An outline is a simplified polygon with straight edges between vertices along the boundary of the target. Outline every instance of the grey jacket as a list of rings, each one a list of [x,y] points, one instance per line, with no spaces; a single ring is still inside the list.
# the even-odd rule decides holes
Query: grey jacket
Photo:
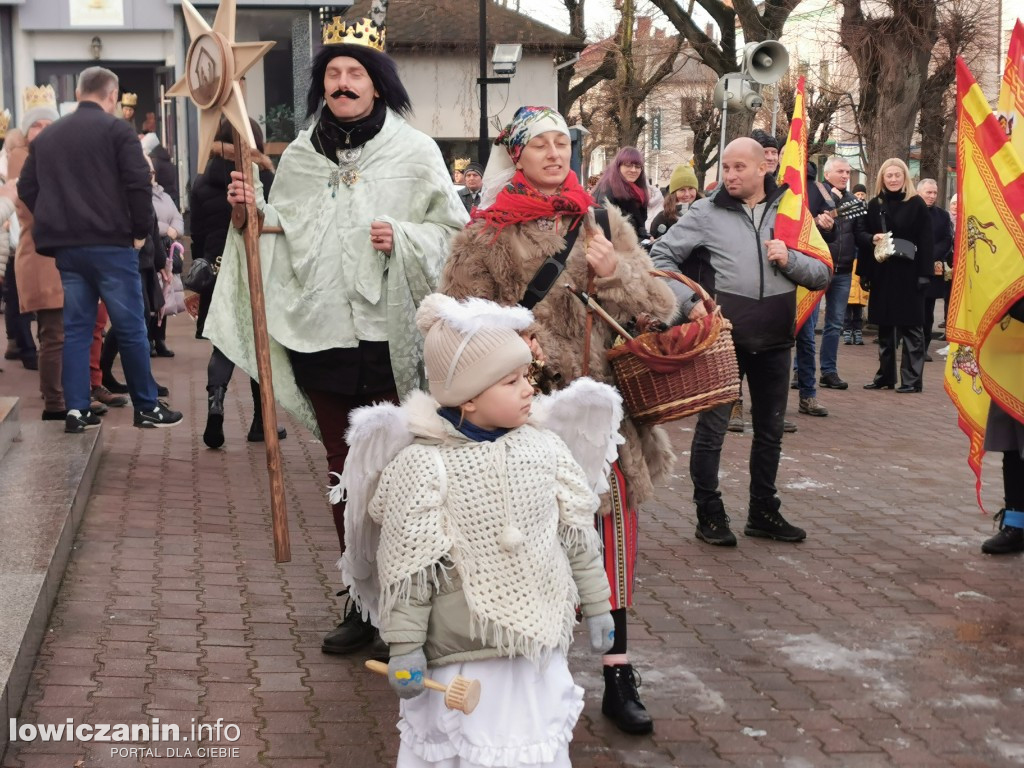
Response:
[[[756,352],[793,346],[796,308],[795,295],[797,284],[817,291],[827,286],[831,274],[827,265],[791,248],[786,267],[773,266],[767,259],[764,242],[772,238],[779,201],[788,187],[784,185],[773,189],[766,183],[766,199],[752,209],[723,189],[712,198],[695,201],[683,218],[655,243],[650,256],[657,269],[699,277],[699,281],[715,298],[723,313],[733,324],[733,340],[739,350]],[[700,299],[691,289],[675,281],[670,282],[680,302],[679,319],[685,319]],[[701,262],[697,270],[691,262],[695,259]]]

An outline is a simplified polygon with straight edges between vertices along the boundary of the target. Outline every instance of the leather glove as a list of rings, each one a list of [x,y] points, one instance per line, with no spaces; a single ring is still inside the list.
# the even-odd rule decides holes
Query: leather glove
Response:
[[[586,622],[590,638],[591,652],[602,654],[610,650],[614,643],[614,622],[609,611],[604,613],[587,617]]]
[[[389,683],[398,696],[403,699],[411,699],[422,693],[424,689],[423,681],[427,670],[427,661],[421,648],[407,654],[390,658],[388,665],[388,679]]]

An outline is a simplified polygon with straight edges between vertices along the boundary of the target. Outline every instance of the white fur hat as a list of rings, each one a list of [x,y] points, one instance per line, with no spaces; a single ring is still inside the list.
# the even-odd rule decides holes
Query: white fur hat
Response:
[[[466,403],[519,367],[530,363],[532,359],[531,349],[519,334],[533,323],[532,312],[522,307],[502,307],[493,302],[477,298],[469,298],[461,302],[441,294],[431,294],[423,300],[416,316],[417,325],[425,337],[424,356],[430,392],[441,405],[454,407]]]

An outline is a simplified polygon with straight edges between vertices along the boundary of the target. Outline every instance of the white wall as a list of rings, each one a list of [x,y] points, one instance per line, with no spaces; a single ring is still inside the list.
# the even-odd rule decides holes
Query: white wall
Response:
[[[92,60],[90,45],[92,38],[98,34],[102,42],[102,58],[94,63],[101,65],[106,61],[151,61],[157,64],[173,64],[175,56],[173,31],[157,32],[138,31],[90,30],[79,32],[28,32],[21,30],[16,25],[13,37],[14,74],[17,105],[8,105],[12,112],[21,111],[20,96],[26,87],[35,85],[35,62],[78,61],[83,62]]]
[[[479,132],[479,91],[476,82],[479,65],[477,58],[456,53],[410,54],[402,52],[394,54],[401,78],[410,95],[413,106],[412,125],[435,138],[476,138]],[[557,79],[552,58],[549,54],[533,55],[525,54],[510,84],[488,85],[488,99],[489,127],[496,114],[503,126],[510,121],[516,109],[524,105],[541,105],[555,107],[557,100]]]

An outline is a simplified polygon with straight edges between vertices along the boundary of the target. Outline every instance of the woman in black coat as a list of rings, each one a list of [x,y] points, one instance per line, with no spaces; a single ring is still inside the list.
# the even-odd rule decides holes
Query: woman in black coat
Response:
[[[231,180],[230,172],[235,169],[235,150],[232,142],[232,127],[226,120],[222,120],[212,150],[212,155],[203,173],[194,179],[190,193],[190,225],[192,241],[192,258],[203,258],[214,267],[223,252],[231,220],[232,207],[227,201],[227,187]],[[203,438],[209,448],[220,448],[224,442],[223,425],[226,390],[234,371],[234,364],[214,346],[208,366],[208,416]],[[251,443],[264,440],[259,384],[250,379],[255,414],[247,438]],[[257,160],[264,196],[268,196],[273,180],[273,166],[267,155],[260,154]],[[214,288],[200,294],[196,338],[203,338],[203,331]],[[258,151],[262,154],[264,147],[262,133],[255,121],[250,120]],[[279,440],[287,436],[284,428],[278,427]]]
[[[926,203],[917,195],[906,164],[896,157],[884,161],[878,174],[875,197],[869,202],[866,226],[876,245],[887,231],[896,239],[897,252],[878,261],[873,252],[862,253],[858,261],[857,272],[862,284],[871,294],[868,309],[868,321],[878,326],[879,368],[873,380],[864,389],[895,389],[899,393],[921,393],[925,350],[923,330],[925,294],[933,268],[933,245],[932,226]],[[904,343],[900,368],[900,386],[896,387],[896,350],[900,340]]]
[[[640,243],[650,238],[646,228],[649,200],[648,185],[641,152],[636,147],[625,147],[619,150],[612,162],[603,173],[594,192],[595,197],[600,204],[610,203],[618,208],[624,215],[628,216],[637,236]]]

